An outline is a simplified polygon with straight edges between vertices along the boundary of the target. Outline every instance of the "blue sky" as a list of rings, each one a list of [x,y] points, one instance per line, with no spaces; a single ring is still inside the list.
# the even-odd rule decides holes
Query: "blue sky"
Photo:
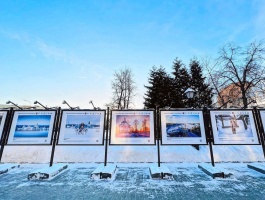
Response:
[[[52,115],[33,115],[35,116],[31,115],[19,115],[18,118],[17,125],[37,125],[35,124],[42,125],[48,125],[50,124],[51,116]]]
[[[105,103],[109,102],[111,98],[111,81],[114,71],[126,66],[132,69],[138,89],[135,99],[135,108],[142,108],[143,97],[145,90],[143,85],[147,84],[149,71],[154,66],[164,66],[170,73],[173,60],[178,57],[188,64],[190,59],[195,56],[199,58],[207,54],[215,57],[220,47],[228,42],[235,42],[243,46],[255,40],[265,39],[265,1],[261,0],[216,1],[212,0],[193,1],[175,0],[159,1],[155,0],[133,1],[97,1],[86,0],[82,1],[48,0],[43,1],[29,0],[20,1],[2,0],[0,4],[0,86],[0,104],[4,104],[8,100],[20,104],[28,105],[36,100],[48,106],[66,106],[61,104],[64,99],[72,106],[79,106],[83,108],[92,108],[88,101],[92,99],[95,105],[103,108]]]

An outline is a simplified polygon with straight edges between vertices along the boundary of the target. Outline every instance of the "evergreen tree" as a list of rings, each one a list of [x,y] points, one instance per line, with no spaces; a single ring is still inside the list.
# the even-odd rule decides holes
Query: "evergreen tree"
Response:
[[[173,77],[173,82],[172,101],[172,108],[178,108],[185,107],[185,102],[186,97],[184,93],[189,86],[189,83],[190,77],[187,71],[185,66],[182,62],[182,61],[177,58],[176,58],[174,62],[173,63],[173,73],[172,71]]]
[[[150,72],[150,76],[148,80],[149,86],[145,86],[146,89],[147,87],[147,91],[144,98],[145,100],[144,104],[146,108],[154,108],[157,106],[161,107],[160,108],[164,107],[171,106],[172,102],[171,93],[172,95],[172,79],[166,72],[164,67],[160,66],[159,68],[153,67]]]
[[[195,95],[194,98],[189,100],[190,106],[197,107],[202,108],[200,107],[208,106],[212,104],[212,98],[213,94],[212,93],[212,88],[209,86],[210,85],[205,83],[206,77],[203,76],[202,72],[202,68],[199,62],[196,58],[195,58],[191,60],[190,65],[190,72],[191,76],[190,83],[190,88],[191,88],[195,91]]]

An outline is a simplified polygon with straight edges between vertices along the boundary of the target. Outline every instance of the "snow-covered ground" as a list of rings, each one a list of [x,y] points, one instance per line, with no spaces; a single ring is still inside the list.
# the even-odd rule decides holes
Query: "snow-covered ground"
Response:
[[[219,163],[218,165],[231,172],[234,176],[224,179],[213,179],[200,170],[197,163],[163,163],[172,171],[174,180],[157,180],[151,179],[149,171],[150,163],[121,163],[117,165],[117,170],[115,180],[96,180],[90,179],[91,172],[100,164],[90,163],[79,163],[77,164],[69,164],[69,169],[51,181],[28,181],[27,176],[29,173],[47,165],[44,164],[22,164],[21,167],[0,176],[0,199],[36,199],[40,200],[45,199],[135,199],[206,199],[252,199],[264,199],[265,191],[265,175],[257,172],[248,168],[246,163]]]
[[[149,167],[157,163],[157,146],[108,146],[108,163],[117,163],[117,170],[115,179],[111,180],[96,180],[90,179],[91,174],[104,160],[104,146],[57,146],[54,159],[54,163],[68,163],[69,169],[57,177],[50,181],[27,181],[28,174],[32,172],[47,166],[50,160],[51,146],[6,146],[4,152],[2,160],[3,163],[22,163],[20,168],[16,168],[5,174],[0,175],[0,199],[100,199],[214,199],[264,199],[265,191],[265,175],[248,168],[246,162],[252,162],[256,163],[265,161],[261,146],[213,146],[214,155],[217,167],[221,167],[233,174],[232,177],[224,179],[213,179],[198,168],[198,164],[210,162],[209,146],[200,146],[200,152],[190,146],[161,146],[161,165],[169,168],[173,174],[174,180],[152,180],[150,174]]]

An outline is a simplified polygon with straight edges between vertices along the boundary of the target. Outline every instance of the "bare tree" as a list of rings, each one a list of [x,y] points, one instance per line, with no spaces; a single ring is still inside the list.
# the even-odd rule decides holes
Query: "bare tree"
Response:
[[[265,78],[265,48],[263,42],[254,42],[247,46],[243,48],[230,43],[231,44],[226,45],[220,49],[218,63],[219,67],[219,71],[218,71],[220,78],[222,81],[223,86],[227,86],[232,84],[240,89],[242,101],[243,103],[243,107],[246,108],[253,97],[253,91],[256,90],[263,85]]]
[[[132,100],[135,95],[136,86],[133,77],[132,70],[127,67],[124,68],[114,72],[113,77],[114,75],[114,79],[112,82],[112,91],[113,91],[111,103],[107,104],[106,105],[110,107],[112,109],[128,109],[132,103]]]

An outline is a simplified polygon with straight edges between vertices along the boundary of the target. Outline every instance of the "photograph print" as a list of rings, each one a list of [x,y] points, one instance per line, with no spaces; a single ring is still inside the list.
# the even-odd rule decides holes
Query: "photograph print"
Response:
[[[153,144],[154,142],[153,113],[153,111],[112,111],[111,135],[111,144]]]
[[[255,125],[252,111],[236,110],[229,111],[225,110],[227,111],[210,111],[211,115],[212,129],[213,127],[214,143],[217,144],[259,144]]]
[[[104,124],[105,111],[63,111],[62,119],[60,129],[59,141],[58,144],[103,144]]]
[[[51,140],[51,135],[52,135],[54,119],[55,115],[55,111],[15,111],[15,113],[13,119],[9,137],[8,144],[50,144]]]
[[[162,140],[162,144],[206,144],[205,134],[203,120],[202,111],[161,111],[161,122]]]

